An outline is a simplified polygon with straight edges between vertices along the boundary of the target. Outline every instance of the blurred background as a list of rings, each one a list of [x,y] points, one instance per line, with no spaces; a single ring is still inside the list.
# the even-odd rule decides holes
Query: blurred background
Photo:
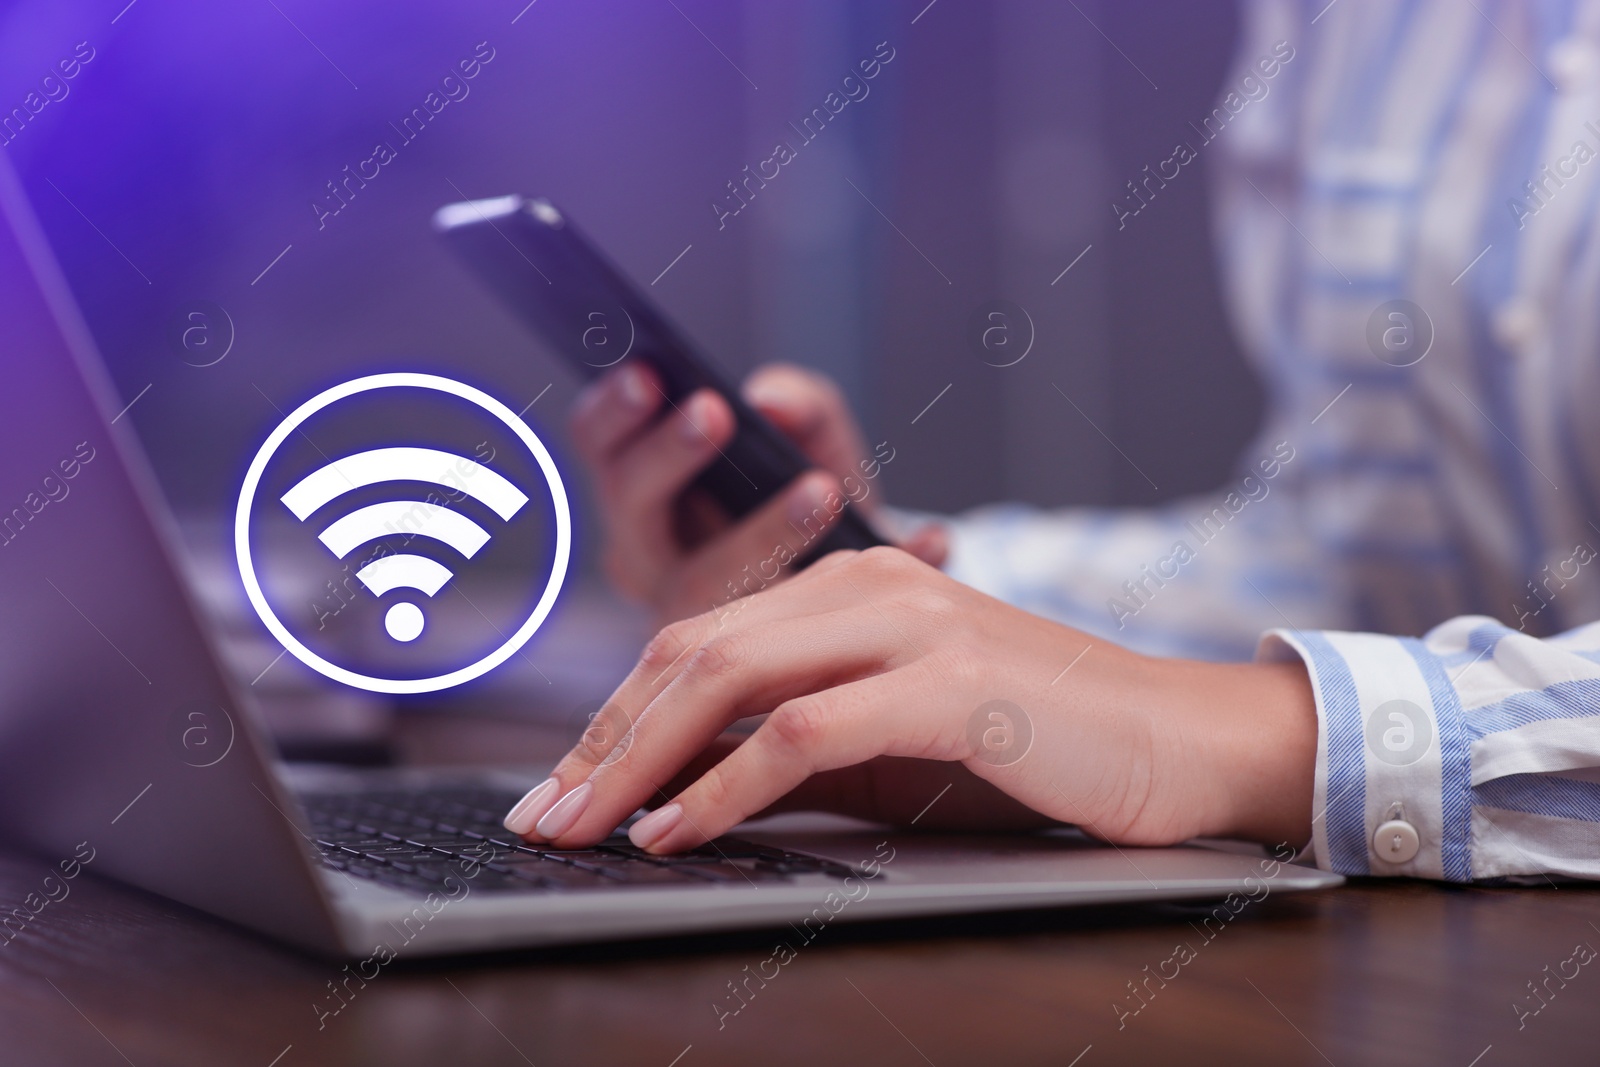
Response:
[[[378,370],[433,370],[472,382],[520,409],[561,459],[575,379],[473,283],[428,229],[431,212],[446,201],[524,191],[559,203],[710,353],[736,374],[770,359],[803,362],[839,379],[873,440],[896,449],[883,481],[894,504],[949,511],[1007,498],[1043,505],[1144,504],[1219,485],[1258,423],[1261,395],[1225,324],[1210,245],[1205,155],[1120,233],[1111,204],[1211,106],[1230,56],[1237,14],[1227,2],[1056,0],[777,3],[772,0],[510,0],[464,5],[253,0],[231,5],[115,0],[32,0],[0,10],[0,141],[18,166],[138,432],[201,560],[223,567],[228,519],[245,465],[283,413],[332,383]],[[643,626],[584,582],[531,653],[536,661],[585,660],[576,681],[505,672],[500,689],[552,687],[522,702],[571,709],[608,691],[617,657],[564,652],[628,646]],[[1035,338],[1026,358],[1011,367],[974,343],[974,324],[1000,299],[1024,310]],[[866,59],[893,55],[811,142],[794,131]],[[782,140],[799,146],[796,158],[741,203],[729,191]],[[577,477],[579,572],[593,574],[593,530]],[[395,156],[364,183],[344,181],[385,140]],[[415,134],[399,129],[432,95],[443,104]],[[479,71],[447,94],[442,79],[473,58]],[[240,665],[253,675],[273,649],[243,651]],[[281,683],[316,684],[284,662]],[[58,61],[93,56],[63,80]]]

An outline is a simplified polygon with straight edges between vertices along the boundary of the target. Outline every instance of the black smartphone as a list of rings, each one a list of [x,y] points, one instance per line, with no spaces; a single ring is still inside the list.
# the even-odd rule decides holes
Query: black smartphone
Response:
[[[580,374],[594,379],[628,359],[642,360],[654,370],[672,406],[702,386],[717,390],[732,408],[737,432],[694,482],[734,518],[746,516],[812,465],[774,425],[742,400],[733,382],[713,365],[555,206],[545,199],[510,196],[449,204],[434,214],[434,227],[488,287]],[[801,557],[801,565],[837,549],[862,549],[886,543],[847,501],[836,525]]]

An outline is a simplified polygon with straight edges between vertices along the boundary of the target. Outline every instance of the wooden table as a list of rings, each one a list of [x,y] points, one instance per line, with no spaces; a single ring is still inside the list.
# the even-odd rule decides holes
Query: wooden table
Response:
[[[647,1067],[793,1063],[972,1064],[1442,1064],[1454,1067],[1600,1062],[1600,966],[1571,963],[1578,944],[1600,947],[1600,894],[1584,886],[1492,890],[1374,881],[1309,895],[1272,895],[1247,909],[1208,943],[1192,924],[1198,912],[1173,906],[1144,906],[831,927],[720,1027],[713,1003],[730,1004],[728,984],[771,954],[773,935],[755,932],[392,965],[319,1030],[315,1010],[339,969],[159,898],[85,874],[11,943],[0,942],[0,1064],[290,1066],[330,1064],[638,1064]],[[402,747],[452,759],[549,748],[525,726],[410,722]],[[20,902],[50,871],[43,861],[0,850],[0,902]],[[1139,1005],[1128,988],[1171,957],[1180,941],[1192,946],[1194,958]]]

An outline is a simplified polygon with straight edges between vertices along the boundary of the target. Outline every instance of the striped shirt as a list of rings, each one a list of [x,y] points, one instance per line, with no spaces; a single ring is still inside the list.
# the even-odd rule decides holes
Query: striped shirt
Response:
[[[1176,134],[1188,149],[1153,170],[1159,181],[1204,155],[1214,181],[1216,231],[1234,323],[1269,390],[1268,423],[1229,487],[1152,511],[983,509],[953,520],[952,574],[1022,607],[1152,653],[1217,658],[1301,658],[1311,674],[1319,721],[1312,850],[1320,866],[1342,873],[1466,880],[1549,876],[1600,877],[1600,621],[1600,234],[1600,0],[1309,0],[1260,0],[1248,6],[1239,54],[1216,110]],[[1138,226],[1133,199],[1112,207],[1117,224]]]

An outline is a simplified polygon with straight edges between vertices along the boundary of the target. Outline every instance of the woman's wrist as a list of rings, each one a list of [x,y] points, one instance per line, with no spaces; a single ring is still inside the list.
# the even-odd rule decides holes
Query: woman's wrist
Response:
[[[1300,662],[1227,664],[1167,659],[1159,671],[1162,709],[1178,725],[1180,755],[1190,761],[1198,777],[1190,779],[1200,805],[1200,836],[1231,838],[1303,847],[1311,837],[1312,803],[1318,730],[1314,696],[1306,670]]]

